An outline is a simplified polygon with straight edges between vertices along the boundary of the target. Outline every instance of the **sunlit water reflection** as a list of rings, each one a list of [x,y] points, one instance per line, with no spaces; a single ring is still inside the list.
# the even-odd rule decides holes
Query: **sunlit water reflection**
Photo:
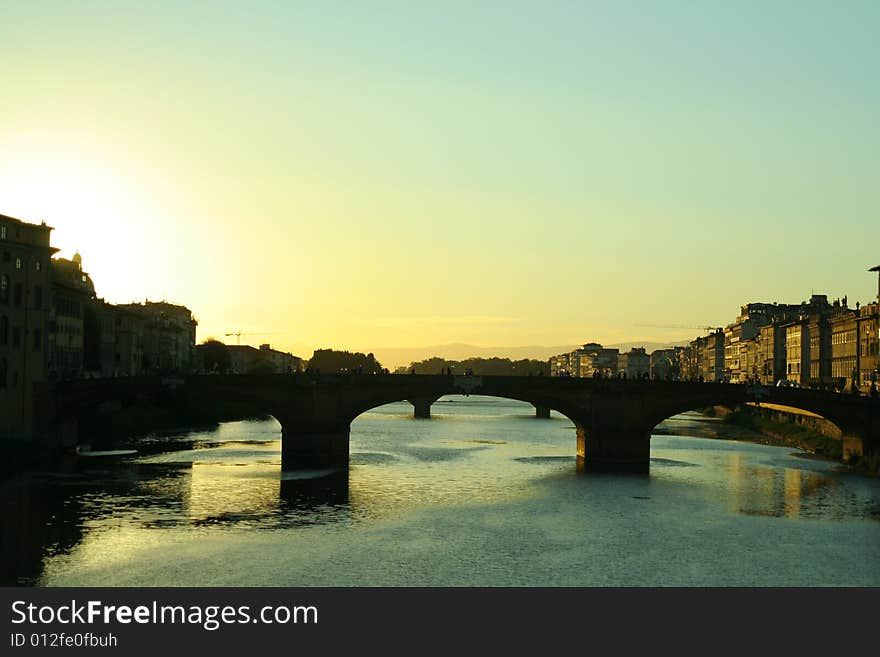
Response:
[[[351,432],[351,466],[348,472],[280,472],[280,428],[274,420],[222,424],[216,431],[157,438],[137,446],[140,456],[85,459],[70,473],[35,473],[5,486],[2,542],[7,581],[53,585],[880,585],[880,481],[834,471],[834,463],[804,458],[789,448],[675,435],[679,432],[724,433],[721,425],[691,414],[675,418],[653,440],[649,476],[577,474],[574,427],[561,416],[536,421],[532,406],[502,399],[451,397],[434,404],[432,420],[414,420],[410,404],[391,404],[356,419]]]

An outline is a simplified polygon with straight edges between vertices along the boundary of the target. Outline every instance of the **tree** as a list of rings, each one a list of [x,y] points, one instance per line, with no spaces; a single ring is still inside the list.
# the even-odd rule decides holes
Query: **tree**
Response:
[[[372,353],[364,354],[359,352],[339,351],[331,349],[320,349],[314,351],[313,355],[309,362],[309,367],[313,370],[319,370],[323,373],[329,373],[352,372],[368,374],[382,373],[382,364],[377,361]]]
[[[231,365],[231,358],[228,346],[215,338],[209,337],[196,347],[196,353],[202,364],[203,370],[224,372],[230,369]]]

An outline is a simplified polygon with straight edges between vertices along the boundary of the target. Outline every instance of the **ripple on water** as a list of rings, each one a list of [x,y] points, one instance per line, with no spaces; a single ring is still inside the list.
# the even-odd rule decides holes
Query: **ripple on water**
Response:
[[[517,462],[532,464],[572,463],[577,461],[575,456],[533,456],[531,457],[519,457],[512,459]]]
[[[674,467],[699,467],[699,464],[669,459],[655,457],[651,457],[650,462],[652,465],[657,464],[655,465]]]
[[[379,452],[355,452],[350,455],[350,464],[355,465],[381,465],[394,463],[400,460],[393,455]]]

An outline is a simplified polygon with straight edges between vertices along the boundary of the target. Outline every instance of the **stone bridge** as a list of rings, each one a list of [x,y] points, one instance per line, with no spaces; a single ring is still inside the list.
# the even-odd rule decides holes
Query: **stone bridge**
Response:
[[[59,444],[77,444],[77,424],[81,409],[103,402],[131,403],[176,389],[219,401],[245,401],[276,418],[282,427],[282,464],[283,468],[340,467],[348,464],[350,423],[359,415],[381,405],[406,400],[413,404],[416,417],[430,417],[430,405],[443,395],[477,394],[523,401],[535,405],[537,417],[548,417],[552,408],[570,419],[576,428],[578,461],[584,469],[611,469],[647,472],[649,464],[651,430],[663,420],[681,412],[717,405],[732,407],[745,402],[764,401],[809,411],[824,417],[842,429],[845,451],[874,454],[880,450],[880,400],[801,388],[776,388],[730,384],[636,380],[498,376],[412,375],[293,375],[209,375],[170,377],[142,377],[86,380],[48,384],[38,393],[37,423],[46,439]]]

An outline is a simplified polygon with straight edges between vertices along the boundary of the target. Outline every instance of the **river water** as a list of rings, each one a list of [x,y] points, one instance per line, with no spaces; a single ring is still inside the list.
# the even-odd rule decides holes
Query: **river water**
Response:
[[[880,480],[836,471],[835,465],[787,448],[694,436],[725,435],[726,426],[692,412],[667,421],[652,439],[650,475],[579,474],[576,470],[574,427],[562,415],[539,421],[530,405],[495,398],[455,396],[436,402],[431,420],[414,420],[409,403],[390,404],[360,416],[351,427],[351,468],[346,472],[280,472],[280,426],[273,420],[224,423],[213,431],[154,437],[136,443],[137,454],[84,457],[64,472],[33,472],[4,483],[0,541],[4,583],[43,585],[173,586],[450,585],[678,586],[880,585]]]

